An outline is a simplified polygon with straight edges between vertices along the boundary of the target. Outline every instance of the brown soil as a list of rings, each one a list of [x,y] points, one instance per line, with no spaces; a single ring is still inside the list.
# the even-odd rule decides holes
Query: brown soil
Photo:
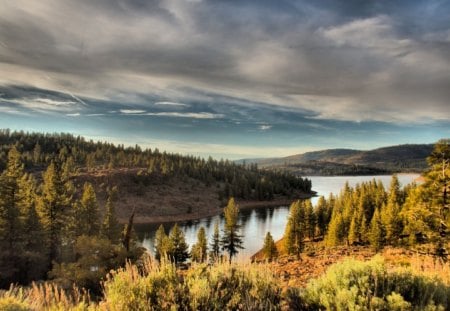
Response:
[[[219,200],[218,191],[224,185],[217,183],[207,185],[197,180],[189,178],[166,177],[146,174],[144,169],[140,168],[100,170],[88,173],[84,172],[79,174],[73,180],[81,189],[83,182],[89,182],[93,184],[96,190],[98,200],[102,213],[106,200],[106,188],[117,185],[119,191],[115,204],[116,212],[120,222],[124,223],[128,221],[134,207],[136,208],[134,223],[159,223],[192,220],[220,214],[226,202]],[[271,201],[237,201],[241,209],[254,208],[263,208],[275,206],[288,205],[296,199],[307,198],[311,195],[299,194],[294,198],[277,198]]]
[[[331,265],[349,258],[360,260],[369,260],[376,254],[369,246],[345,246],[330,248],[323,247],[321,243],[314,242],[308,245],[304,253],[302,253],[298,259],[296,256],[287,256],[283,255],[269,263],[270,269],[281,283],[283,288],[294,287],[305,287],[310,280],[321,276],[327,269]],[[450,265],[441,263],[432,256],[420,252],[416,250],[401,248],[388,247],[379,252],[384,258],[386,263],[390,268],[409,267],[424,274],[441,278],[445,283],[450,284]],[[263,255],[261,251],[252,256],[253,260],[263,262]],[[278,249],[282,250],[282,239],[276,243]]]

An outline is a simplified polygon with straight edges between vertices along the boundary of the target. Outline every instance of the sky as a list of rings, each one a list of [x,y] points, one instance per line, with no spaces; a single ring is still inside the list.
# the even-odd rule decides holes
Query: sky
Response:
[[[380,1],[334,0],[296,1],[168,0],[0,0],[0,128],[44,132],[67,132],[93,139],[160,149],[179,153],[230,159],[285,156],[316,150],[334,148],[368,149],[405,143],[431,143],[450,136],[450,1]]]

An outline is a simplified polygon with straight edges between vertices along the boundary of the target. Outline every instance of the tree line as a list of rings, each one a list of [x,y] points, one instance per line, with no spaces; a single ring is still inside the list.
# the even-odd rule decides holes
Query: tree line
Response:
[[[284,240],[284,247],[287,253],[299,255],[304,248],[306,242],[316,239],[323,239],[326,246],[331,247],[339,245],[371,245],[374,249],[378,250],[387,245],[412,245],[423,242],[431,242],[436,246],[435,254],[447,259],[446,243],[450,234],[450,209],[448,196],[450,173],[450,140],[441,140],[435,145],[433,153],[427,159],[429,168],[424,175],[424,182],[420,184],[414,183],[401,188],[397,175],[393,175],[388,191],[381,182],[374,180],[362,183],[352,187],[347,183],[338,195],[329,194],[328,200],[321,196],[317,204],[314,208],[310,201],[296,201],[291,205],[289,218],[285,229]],[[267,256],[274,256],[269,250],[274,240],[267,237],[264,249],[267,250]]]
[[[21,154],[21,159],[27,171],[35,171],[44,170],[52,161],[61,163],[66,171],[76,172],[81,171],[112,170],[118,168],[141,168],[150,176],[158,176],[181,179],[187,177],[198,180],[208,185],[219,184],[218,194],[220,198],[226,200],[230,197],[252,200],[270,200],[278,196],[294,196],[299,193],[311,193],[311,181],[286,172],[278,172],[258,169],[257,164],[237,164],[231,161],[223,160],[218,161],[211,158],[205,159],[198,157],[162,152],[157,149],[143,149],[137,145],[133,147],[126,147],[122,144],[116,145],[105,142],[97,142],[69,134],[51,134],[31,133],[2,129],[0,133],[0,170],[6,169],[8,152],[14,146]]]
[[[143,252],[134,242],[129,234],[122,234],[122,230],[115,215],[114,204],[116,189],[109,189],[104,216],[100,216],[96,195],[93,186],[89,183],[84,184],[79,196],[76,196],[77,190],[66,171],[60,163],[53,160],[42,174],[42,182],[38,184],[34,175],[25,171],[21,155],[15,146],[8,151],[6,166],[0,177],[0,287],[8,287],[10,283],[26,284],[33,280],[50,278],[57,279],[67,283],[76,282],[80,285],[100,289],[98,282],[109,270],[121,266],[128,260],[135,260]],[[124,229],[125,233],[131,231],[127,224]]]
[[[163,225],[160,225],[155,235],[155,258],[158,260],[165,258],[172,261],[176,264],[181,264],[185,262],[190,258],[192,262],[202,263],[207,261],[208,257],[211,263],[224,260],[224,252],[228,254],[228,260],[231,264],[232,258],[237,255],[240,249],[242,249],[243,237],[239,232],[240,228],[238,221],[239,207],[235,202],[234,198],[230,198],[227,205],[224,210],[225,225],[221,236],[219,230],[219,223],[215,222],[214,230],[209,247],[204,227],[200,227],[197,234],[197,243],[193,244],[189,252],[189,245],[186,243],[184,234],[176,223],[167,235]]]

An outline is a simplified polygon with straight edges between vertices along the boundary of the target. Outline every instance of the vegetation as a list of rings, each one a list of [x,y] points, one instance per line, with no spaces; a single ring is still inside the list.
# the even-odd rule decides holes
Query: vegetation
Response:
[[[48,284],[40,285],[33,284],[30,288],[11,287],[8,291],[0,292],[0,310],[194,310],[447,310],[450,306],[450,287],[436,277],[428,277],[409,268],[399,268],[389,269],[381,257],[376,257],[369,261],[348,260],[331,266],[323,276],[311,280],[305,288],[292,287],[283,292],[279,282],[266,265],[253,265],[218,263],[209,266],[204,264],[193,265],[188,271],[177,270],[175,265],[165,260],[158,263],[147,258],[140,266],[129,264],[125,267],[111,273],[104,283],[102,298],[97,302],[93,302],[86,293],[77,290],[63,291],[56,286]]]
[[[126,260],[136,260],[142,252],[134,243],[127,249],[122,245],[111,199],[108,210],[103,220],[102,231],[100,225],[99,208],[94,190],[91,184],[85,183],[79,199],[76,195],[77,190],[65,173],[63,167],[52,160],[42,175],[42,185],[38,187],[35,177],[25,171],[21,156],[15,146],[9,150],[5,171],[0,175],[0,249],[0,287],[6,288],[12,283],[28,284],[32,280],[44,279],[48,277],[58,280],[67,288],[73,283],[100,292],[99,282],[110,270],[125,264]]]
[[[422,310],[447,310],[450,306],[450,288],[437,278],[430,278],[419,274],[409,269],[397,269],[389,271],[381,257],[377,256],[367,262],[348,260],[330,267],[324,276],[310,281],[304,290],[292,290],[288,295],[289,303],[292,309],[301,310]]]
[[[247,162],[256,163],[261,167],[277,170],[288,171],[301,176],[307,176],[318,175],[327,176],[340,175],[344,176],[355,175],[369,175],[390,174],[404,172],[424,172],[427,168],[427,163],[426,159],[433,150],[433,145],[403,145],[393,146],[364,151],[348,149],[333,149],[317,151],[280,158],[259,159],[249,160]]]
[[[445,246],[449,238],[450,216],[450,209],[448,199],[450,171],[450,148],[448,140],[442,140],[436,144],[434,151],[428,159],[430,166],[429,170],[424,174],[425,182],[420,185],[415,184],[409,185],[402,189],[396,174],[392,178],[390,186],[387,191],[383,184],[374,180],[357,185],[353,188],[346,184],[338,196],[331,195],[328,199],[321,197],[314,209],[308,200],[294,202],[290,208],[290,214],[286,227],[283,241],[285,253],[299,256],[303,249],[306,241],[313,241],[316,237],[323,238],[326,246],[331,247],[339,245],[371,245],[376,251],[387,245],[394,245],[412,246],[424,242],[432,242],[435,246],[434,254],[444,261],[448,260],[448,251]]]
[[[220,242],[219,223],[216,221],[214,225],[214,232],[212,237],[212,241],[210,245],[210,254],[209,252],[210,261],[214,263],[214,262],[218,261],[221,255]]]
[[[217,222],[209,244],[203,227],[198,231],[196,243],[189,249],[182,230],[176,223],[167,234],[163,226],[158,229],[155,240],[155,259],[146,257],[136,242],[133,229],[134,209],[122,232],[114,210],[118,189],[108,188],[105,192],[106,202],[103,214],[92,183],[84,182],[80,188],[72,179],[78,170],[95,170],[100,164],[108,167],[146,165],[148,174],[167,176],[193,176],[205,182],[218,180],[224,182],[223,195],[237,192],[240,198],[270,199],[278,192],[276,184],[287,182],[287,192],[310,187],[307,181],[289,175],[260,171],[255,167],[167,154],[149,150],[89,142],[71,136],[26,134],[3,131],[0,136],[4,140],[16,139],[14,145],[0,141],[0,161],[3,168],[0,178],[0,288],[8,288],[12,282],[18,285],[0,293],[0,310],[33,310],[38,309],[61,310],[164,310],[171,309],[194,310],[254,310],[259,309],[332,310],[445,310],[450,308],[450,288],[440,280],[410,270],[390,269],[379,257],[367,262],[349,261],[333,266],[326,274],[311,282],[303,289],[293,287],[283,294],[278,281],[266,266],[254,265],[248,266],[233,264],[232,260],[242,248],[239,220],[239,207],[232,196],[224,209],[225,225],[221,235]],[[372,181],[351,187],[347,184],[339,195],[320,199],[314,208],[309,200],[292,202],[283,242],[285,253],[299,257],[307,244],[322,240],[325,247],[341,245],[370,245],[375,252],[387,245],[415,246],[424,242],[434,247],[431,253],[445,263],[448,258],[450,215],[449,201],[450,153],[449,139],[437,143],[429,159],[429,170],[424,174],[425,182],[402,188],[394,175],[387,191],[381,182]],[[279,255],[277,246],[268,231],[264,244],[263,255],[270,261]],[[40,142],[29,150],[33,138]],[[228,262],[223,261],[223,253],[227,254]],[[44,280],[38,285],[33,280]],[[228,176],[230,169],[233,177]]]
[[[228,252],[229,258],[229,262],[231,263],[232,258],[237,254],[239,249],[242,249],[242,237],[239,233],[240,226],[238,223],[239,206],[235,203],[234,198],[230,198],[230,199],[227,205],[224,209],[225,224],[224,229],[223,236],[221,240],[221,246],[222,250]]]
[[[204,227],[201,227],[198,232],[197,235],[197,243],[192,246],[191,253],[191,257],[192,261],[202,263],[206,261],[208,253],[207,252],[208,248],[206,235]]]
[[[270,261],[271,260],[277,257],[278,253],[275,243],[271,234],[269,233],[271,232],[267,232],[264,242],[263,250],[264,256],[264,257]]]
[[[211,158],[207,160],[191,156],[184,156],[162,152],[157,149],[147,149],[143,150],[137,145],[133,147],[116,146],[108,143],[88,141],[79,136],[75,137],[69,134],[47,134],[16,132],[5,130],[0,130],[0,170],[6,169],[8,152],[14,147],[20,152],[19,156],[27,171],[42,171],[54,161],[54,165],[60,165],[62,177],[67,179],[75,172],[92,172],[99,169],[111,170],[119,168],[141,168],[142,172],[137,178],[139,183],[144,184],[156,176],[181,179],[192,178],[208,185],[219,183],[218,196],[226,201],[230,197],[248,200],[270,200],[277,196],[294,196],[299,193],[311,193],[311,184],[310,180],[300,178],[291,174],[258,169],[256,164],[248,165],[241,165],[225,160],[216,161]]]

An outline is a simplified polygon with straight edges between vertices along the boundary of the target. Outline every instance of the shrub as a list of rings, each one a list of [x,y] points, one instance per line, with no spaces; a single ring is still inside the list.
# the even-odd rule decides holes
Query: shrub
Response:
[[[353,260],[348,260],[330,267],[324,276],[309,282],[305,290],[298,292],[298,296],[290,294],[287,298],[290,304],[303,305],[304,309],[315,310],[319,309],[332,310],[447,310],[450,306],[450,288],[437,279],[419,275],[410,270],[388,272],[383,259],[377,255],[371,261],[365,262]]]
[[[147,261],[141,271],[135,266],[131,265],[111,275],[104,285],[105,289],[104,306],[109,310],[243,310],[278,310],[281,299],[281,290],[276,284],[271,275],[258,267],[250,266],[222,264],[211,266],[204,264],[194,265],[190,270],[183,274],[177,274],[176,267],[165,259],[159,264]]]
[[[71,291],[66,292],[51,283],[37,285],[33,283],[30,288],[24,288],[12,286],[8,291],[0,292],[0,311],[13,311],[50,310],[55,311],[59,310],[78,311],[96,310],[96,304],[90,304],[88,296],[85,292],[81,292],[75,288]]]
[[[253,265],[231,265],[222,263],[209,267],[203,264],[193,267],[186,276],[185,282],[189,291],[190,310],[280,310],[281,289],[273,278],[271,274],[260,266]]]

